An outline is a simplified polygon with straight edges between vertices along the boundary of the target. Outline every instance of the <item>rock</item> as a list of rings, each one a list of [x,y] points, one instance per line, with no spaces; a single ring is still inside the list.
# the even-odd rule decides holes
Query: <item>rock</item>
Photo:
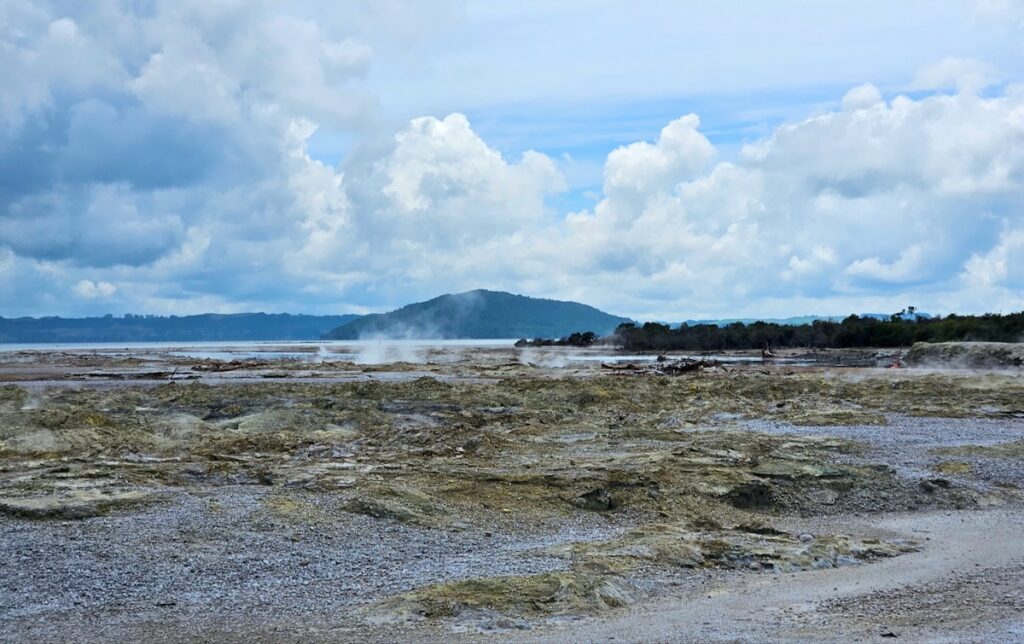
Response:
[[[680,419],[675,416],[670,416],[659,423],[659,428],[664,429],[679,429],[684,427],[684,423]]]
[[[620,500],[615,497],[605,488],[599,488],[578,496],[577,504],[584,509],[595,511],[608,511],[620,506],[621,504]]]
[[[735,507],[742,509],[749,509],[771,507],[773,504],[771,487],[762,482],[754,481],[739,485],[731,489],[726,495],[726,499]]]
[[[0,497],[0,513],[12,516],[31,519],[82,519],[102,515],[116,509],[135,506],[151,501],[155,496],[149,491],[139,491],[103,492],[88,490],[61,495],[49,495],[38,496]]]
[[[962,475],[971,473],[972,469],[971,465],[969,463],[961,461],[945,461],[936,464],[933,468],[936,471],[942,474],[953,475]]]
[[[528,630],[531,628],[530,624],[521,620],[515,620],[505,617],[501,617],[482,625],[482,628],[486,630]]]
[[[936,478],[930,479],[922,479],[919,484],[920,488],[927,493],[934,493],[941,489],[946,489],[950,488],[952,484],[948,479]]]
[[[384,412],[395,414],[426,414],[442,412],[457,412],[463,408],[459,405],[420,400],[382,400],[377,405],[377,409]]]
[[[636,601],[635,590],[618,576],[580,571],[543,573],[534,575],[479,578],[428,586],[393,598],[371,608],[366,620],[376,624],[398,623],[426,618],[445,618],[461,614],[467,611],[496,611],[504,615],[533,615],[581,613],[597,614],[615,608],[630,605]]]
[[[394,485],[384,485],[365,488],[357,491],[356,495],[343,504],[342,509],[349,512],[371,516],[375,518],[396,520],[400,522],[421,525],[434,525],[446,522],[440,508],[431,497],[415,489]]]
[[[795,462],[787,460],[767,460],[760,463],[750,471],[754,474],[761,477],[794,480],[804,478],[837,478],[842,476],[846,473],[840,467],[822,464],[812,464]]]
[[[182,474],[192,477],[200,478],[207,476],[208,472],[207,466],[201,463],[189,463],[182,470]]]
[[[482,443],[482,437],[478,436],[473,436],[464,443],[462,445],[460,448],[461,451],[472,453],[478,449]]]

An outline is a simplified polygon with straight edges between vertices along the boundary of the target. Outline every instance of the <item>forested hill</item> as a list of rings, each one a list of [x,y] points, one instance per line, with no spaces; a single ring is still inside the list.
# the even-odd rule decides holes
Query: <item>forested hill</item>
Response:
[[[42,318],[0,318],[0,342],[9,343],[137,342],[152,341],[188,342],[197,341],[314,340],[331,329],[356,319],[357,315],[324,316],[256,313],[208,314],[186,316],[153,316],[127,315],[123,317],[75,318],[46,317]]]
[[[389,313],[368,315],[335,329],[324,337],[331,339],[348,340],[376,337],[409,338],[473,338],[477,339],[555,337],[562,337],[579,330],[592,331],[600,335],[610,334],[618,325],[631,321],[625,318],[605,313],[593,307],[578,303],[534,298],[502,292],[477,290],[464,293],[443,295],[434,299],[405,306]]]

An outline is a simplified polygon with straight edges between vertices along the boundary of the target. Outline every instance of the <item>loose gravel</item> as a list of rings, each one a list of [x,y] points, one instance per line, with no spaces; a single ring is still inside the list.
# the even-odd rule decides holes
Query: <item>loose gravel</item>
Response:
[[[332,521],[304,525],[277,520],[262,504],[268,492],[260,486],[236,486],[198,493],[181,493],[144,511],[65,522],[27,521],[0,517],[0,640],[62,640],[71,632],[86,640],[129,640],[149,630],[147,624],[176,625],[168,637],[208,634],[232,625],[217,623],[222,618],[257,626],[274,622],[343,625],[352,622],[356,608],[423,585],[479,576],[533,574],[564,568],[564,560],[526,552],[569,541],[609,538],[615,534],[597,514],[560,525],[542,534],[501,534],[473,526],[461,532],[441,531],[341,512]]]
[[[934,453],[936,449],[967,446],[989,446],[1024,439],[1024,419],[1017,418],[997,419],[981,419],[923,418],[891,414],[886,416],[887,425],[815,426],[801,426],[765,420],[753,420],[743,423],[747,429],[772,434],[790,434],[804,436],[828,436],[856,441],[864,445],[864,452],[847,460],[857,463],[880,463],[890,466],[902,477],[909,479],[933,478],[937,476],[933,467],[943,461],[954,460],[971,464],[971,477],[940,475],[961,483],[976,486],[980,483],[983,489],[996,484],[1008,484],[1024,489],[1024,467],[1017,459],[977,456],[944,456]]]

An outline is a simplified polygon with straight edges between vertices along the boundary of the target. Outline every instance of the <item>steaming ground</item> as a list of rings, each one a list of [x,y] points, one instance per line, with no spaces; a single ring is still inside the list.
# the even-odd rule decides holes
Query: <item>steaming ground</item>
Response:
[[[722,366],[673,377],[656,375],[654,357],[584,350],[378,342],[374,343],[26,350],[0,354],[0,639],[12,641],[412,641],[517,639],[542,641],[845,640],[1016,640],[1024,635],[1024,541],[1020,540],[1024,478],[1024,381],[1019,371],[850,368],[811,365],[807,358],[763,364],[747,354],[728,355]],[[602,369],[611,362],[637,369]],[[892,355],[867,356],[884,365]]]

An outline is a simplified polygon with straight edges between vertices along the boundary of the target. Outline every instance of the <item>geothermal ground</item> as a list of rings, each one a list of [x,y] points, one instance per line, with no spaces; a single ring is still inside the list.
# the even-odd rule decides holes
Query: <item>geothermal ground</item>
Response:
[[[537,641],[1006,640],[1024,639],[1024,378],[1019,371],[891,369],[829,365],[871,362],[872,355],[810,355],[765,363],[737,354],[718,366],[666,376],[651,356],[601,356],[594,350],[454,346],[347,349],[289,346],[236,349],[23,350],[0,353],[0,638],[11,641],[466,641],[510,639]]]

